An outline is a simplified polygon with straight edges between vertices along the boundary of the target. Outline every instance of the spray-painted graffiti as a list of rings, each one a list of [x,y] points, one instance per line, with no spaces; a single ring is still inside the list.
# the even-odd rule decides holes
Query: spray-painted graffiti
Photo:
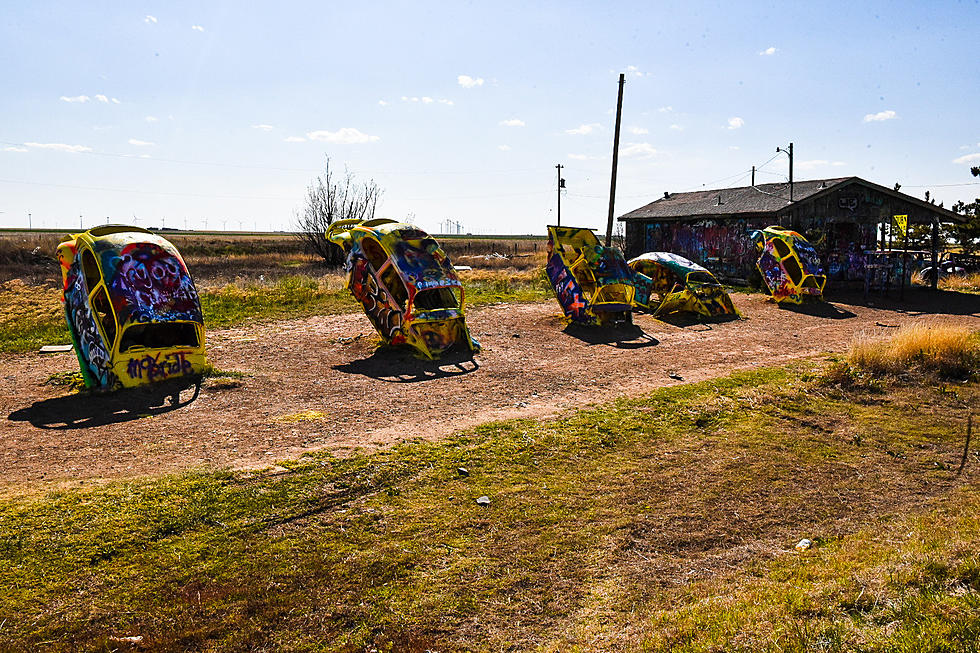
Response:
[[[65,277],[64,298],[64,305],[66,316],[78,359],[87,385],[107,388],[115,386],[117,380],[112,370],[110,353],[99,330],[88,300],[88,293],[77,258],[67,270]]]
[[[548,260],[546,270],[557,298],[567,319],[581,324],[599,324],[625,322],[631,321],[632,308],[637,300],[637,276],[626,263],[621,252],[615,248],[602,246],[593,232],[589,229],[571,227],[549,226]],[[644,289],[640,294],[645,297],[648,290]]]
[[[589,302],[583,297],[581,289],[572,274],[564,264],[560,256],[556,253],[549,257],[546,270],[557,298],[566,316],[575,322],[589,322],[590,318],[587,312]]]
[[[104,389],[145,384],[179,374],[184,375],[201,371],[205,363],[202,311],[196,289],[179,254],[169,242],[147,231],[131,227],[105,226],[72,236],[57,247],[63,275],[63,297],[66,317],[86,386]]]
[[[182,261],[172,253],[153,243],[131,243],[109,256],[102,255],[103,265],[116,311],[122,321],[140,322],[186,320],[202,322],[200,303],[196,289]],[[108,261],[112,267],[106,270]]]
[[[645,305],[654,311],[654,315],[666,315],[674,313],[690,313],[703,318],[714,318],[740,315],[724,288],[708,270],[679,255],[665,252],[649,252],[629,261],[630,268],[650,279],[651,294],[656,300]]]
[[[710,268],[725,278],[746,279],[754,267],[757,256],[754,244],[749,236],[750,230],[763,228],[765,224],[758,221],[739,219],[721,224],[708,220],[690,223],[647,223],[644,237],[644,251],[662,251],[671,252]]]
[[[771,226],[753,235],[759,246],[758,270],[776,302],[801,303],[808,299],[821,299],[826,278],[822,273],[818,256],[810,243],[797,232],[776,226]]]
[[[421,355],[431,359],[438,357],[451,348],[462,345],[479,352],[479,343],[469,334],[464,317],[464,291],[449,258],[435,240],[427,234],[413,226],[389,220],[342,220],[332,224],[326,235],[329,240],[344,249],[347,254],[345,269],[348,273],[348,287],[354,297],[361,302],[367,315],[386,344],[411,346]]]
[[[148,354],[140,358],[130,358],[127,367],[127,373],[131,379],[147,380],[151,382],[192,373],[194,367],[188,357],[189,352],[179,351],[170,353],[159,352],[155,354]]]
[[[356,255],[349,264],[352,271],[350,278],[350,288],[353,296],[362,303],[366,314],[380,334],[395,344],[401,344],[404,340],[404,336],[401,332],[402,318],[400,307],[395,304],[390,294],[385,292],[372,272],[366,259]]]

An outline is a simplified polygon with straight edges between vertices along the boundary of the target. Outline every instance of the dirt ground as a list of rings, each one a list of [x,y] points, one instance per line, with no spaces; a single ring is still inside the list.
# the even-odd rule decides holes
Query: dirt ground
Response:
[[[708,325],[664,322],[639,314],[633,331],[611,332],[565,328],[556,302],[519,305],[498,305],[469,311],[467,322],[484,351],[435,364],[421,361],[400,350],[375,349],[378,340],[365,315],[305,318],[209,332],[208,357],[219,370],[243,372],[244,378],[209,378],[196,396],[187,388],[172,405],[163,389],[98,396],[76,395],[46,382],[52,374],[78,369],[74,354],[0,355],[3,371],[0,386],[0,456],[0,492],[11,492],[196,468],[262,468],[322,448],[341,455],[356,448],[369,450],[416,437],[439,438],[478,423],[514,417],[548,417],[585,404],[643,393],[657,387],[721,376],[738,369],[772,365],[829,352],[842,352],[861,333],[885,337],[901,325],[923,320],[953,322],[980,329],[980,296],[915,289],[902,302],[876,297],[863,306],[859,297],[837,297],[833,302],[804,311],[779,308],[762,295],[735,294],[732,299],[748,319]]]

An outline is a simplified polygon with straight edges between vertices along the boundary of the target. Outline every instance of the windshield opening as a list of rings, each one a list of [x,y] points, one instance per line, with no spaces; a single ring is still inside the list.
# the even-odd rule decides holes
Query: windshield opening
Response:
[[[423,290],[419,290],[415,296],[414,304],[416,311],[427,311],[445,309],[455,309],[459,307],[459,299],[454,288],[450,287],[442,287],[438,288],[432,288]]]
[[[199,344],[196,326],[192,323],[161,323],[135,324],[126,329],[123,333],[119,349],[120,353],[139,347],[150,349],[177,347],[197,347]]]

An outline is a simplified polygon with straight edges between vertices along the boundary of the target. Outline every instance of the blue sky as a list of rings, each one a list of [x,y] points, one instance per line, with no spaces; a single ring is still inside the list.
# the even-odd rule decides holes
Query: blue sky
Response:
[[[378,216],[413,220],[434,233],[450,218],[472,233],[541,233],[555,218],[556,163],[566,165],[561,223],[597,227],[606,223],[617,76],[626,73],[616,215],[620,215],[669,192],[747,184],[750,166],[762,166],[757,182],[785,180],[788,160],[774,149],[794,141],[796,179],[857,175],[920,197],[928,190],[946,205],[980,195],[968,167],[980,164],[980,56],[977,51],[980,5],[977,1],[802,3],[656,2],[452,3],[28,2],[6,1],[0,26],[0,226],[26,226],[29,212],[35,226],[73,228],[111,222],[213,229],[289,229],[307,186],[329,155],[334,169],[377,181],[385,190]]]

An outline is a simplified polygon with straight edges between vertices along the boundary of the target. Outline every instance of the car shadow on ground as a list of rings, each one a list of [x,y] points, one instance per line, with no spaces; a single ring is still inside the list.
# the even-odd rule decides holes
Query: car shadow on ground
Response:
[[[608,345],[622,349],[636,349],[659,345],[658,339],[644,332],[642,328],[634,324],[617,326],[588,326],[571,323],[564,328],[563,332],[589,345]]]
[[[27,421],[37,428],[58,430],[83,429],[130,421],[166,413],[184,407],[197,399],[200,391],[201,380],[179,382],[165,382],[143,387],[124,389],[103,395],[85,391],[78,393],[35,402],[31,406],[14,411],[7,418],[11,421]]]
[[[395,383],[412,383],[465,375],[478,370],[479,366],[470,351],[451,351],[438,360],[429,360],[417,358],[405,348],[391,347],[379,347],[368,357],[332,366],[337,371],[348,374],[359,374],[376,380]]]
[[[972,315],[980,317],[980,295],[976,294],[945,290],[933,290],[920,286],[912,286],[905,289],[903,298],[899,288],[890,289],[887,295],[879,291],[869,293],[866,300],[862,291],[834,293],[833,298],[836,303],[857,306],[865,306],[912,315],[944,314],[951,315]]]
[[[828,301],[813,301],[802,304],[779,304],[779,309],[802,314],[829,319],[847,319],[856,317],[855,313],[847,309],[843,309]]]
[[[707,318],[689,313],[673,313],[655,318],[661,321],[679,328],[700,327],[700,330],[712,330],[713,326],[742,319],[737,315],[729,315]]]

